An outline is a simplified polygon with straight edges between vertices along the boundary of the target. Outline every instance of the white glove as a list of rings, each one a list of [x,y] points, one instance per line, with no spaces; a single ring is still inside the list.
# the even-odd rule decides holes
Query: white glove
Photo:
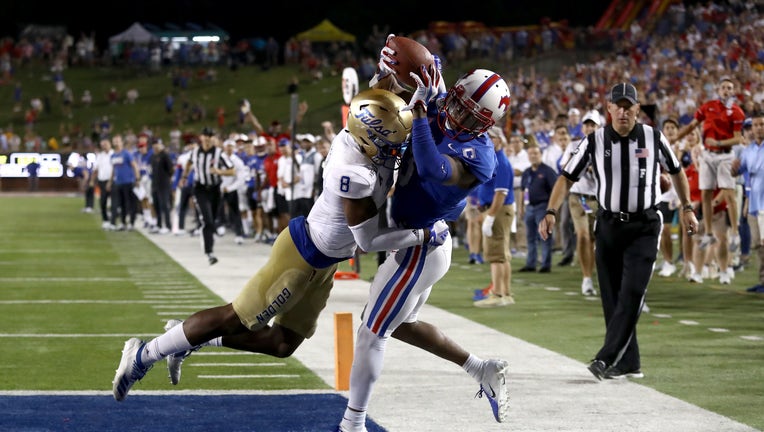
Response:
[[[395,58],[396,52],[386,44],[396,35],[391,33],[387,37],[385,45],[381,50],[376,72],[369,82],[369,87],[373,87],[382,79],[391,74],[397,74],[393,68],[398,62]]]
[[[378,74],[381,78],[391,73],[396,73],[391,66],[398,64],[398,62],[395,58],[396,54],[397,54],[393,49],[388,46],[390,40],[396,36],[392,33],[387,36],[385,45],[380,52],[380,56],[378,64]]]
[[[481,229],[484,236],[487,237],[491,237],[493,234],[493,225],[495,221],[495,217],[493,216],[486,215],[484,218]]]
[[[446,240],[449,236],[449,228],[447,223],[442,220],[438,220],[429,228],[430,232],[430,237],[428,245],[437,247],[445,243]]]
[[[413,94],[409,104],[401,110],[411,110],[417,105],[421,105],[426,109],[430,101],[440,93],[438,89],[442,80],[440,73],[435,66],[428,68],[423,65],[420,68],[421,77],[414,72],[410,72],[410,76],[414,79],[417,85],[417,89]]]

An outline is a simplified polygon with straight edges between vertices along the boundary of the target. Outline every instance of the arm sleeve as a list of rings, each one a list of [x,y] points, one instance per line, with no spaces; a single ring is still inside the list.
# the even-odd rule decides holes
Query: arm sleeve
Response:
[[[580,141],[571,152],[569,157],[559,173],[572,181],[578,181],[582,176],[584,171],[590,164],[591,156],[594,152],[594,148],[596,140],[595,134],[602,133],[601,130],[596,131]]]
[[[349,227],[358,246],[363,250],[367,252],[384,251],[407,248],[423,244],[424,234],[424,229],[407,229],[385,228],[379,228],[379,214],[357,225]]]
[[[667,173],[671,174],[671,175],[679,173],[681,169],[681,164],[672,150],[667,138],[666,138],[664,134],[657,129],[653,129],[654,133],[654,139],[658,146],[660,154],[659,157],[659,161]]]
[[[429,124],[426,118],[414,119],[412,133],[412,148],[418,174],[425,180],[442,183],[450,179],[452,172],[451,164],[447,157],[441,154],[438,150],[432,137]]]

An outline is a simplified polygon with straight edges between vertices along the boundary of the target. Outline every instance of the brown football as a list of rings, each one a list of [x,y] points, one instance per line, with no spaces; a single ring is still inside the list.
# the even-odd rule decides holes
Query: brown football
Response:
[[[419,73],[419,67],[424,64],[426,66],[432,65],[435,62],[433,56],[426,47],[411,38],[400,36],[394,36],[388,40],[387,46],[396,52],[395,58],[399,64],[390,66],[395,70],[398,80],[410,87],[409,90],[412,91],[416,89],[417,85],[413,78],[408,74],[411,72]]]
[[[660,186],[661,192],[665,193],[669,191],[672,185],[670,176],[666,173],[662,173],[660,176]]]

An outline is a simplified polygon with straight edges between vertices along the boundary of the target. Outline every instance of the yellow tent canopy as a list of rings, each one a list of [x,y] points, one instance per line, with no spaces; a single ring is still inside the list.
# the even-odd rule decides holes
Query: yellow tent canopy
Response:
[[[295,35],[297,40],[307,40],[315,42],[333,42],[338,41],[351,42],[355,42],[356,38],[355,36],[340,29],[327,19],[325,19],[314,27]]]

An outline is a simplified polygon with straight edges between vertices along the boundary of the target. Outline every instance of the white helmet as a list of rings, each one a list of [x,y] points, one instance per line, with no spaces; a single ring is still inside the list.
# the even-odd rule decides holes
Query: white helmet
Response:
[[[351,101],[347,119],[347,129],[368,157],[376,164],[381,165],[390,160],[397,162],[401,156],[403,144],[411,133],[413,118],[411,111],[401,111],[407,105],[404,100],[390,91],[378,89],[369,89],[358,93]]]
[[[494,72],[484,69],[474,69],[463,76],[451,87],[440,109],[441,112],[445,112],[445,116],[439,116],[439,125],[441,129],[447,136],[454,138],[462,133],[467,133],[473,136],[482,134],[504,117],[510,105],[510,94],[508,86],[501,76]]]

